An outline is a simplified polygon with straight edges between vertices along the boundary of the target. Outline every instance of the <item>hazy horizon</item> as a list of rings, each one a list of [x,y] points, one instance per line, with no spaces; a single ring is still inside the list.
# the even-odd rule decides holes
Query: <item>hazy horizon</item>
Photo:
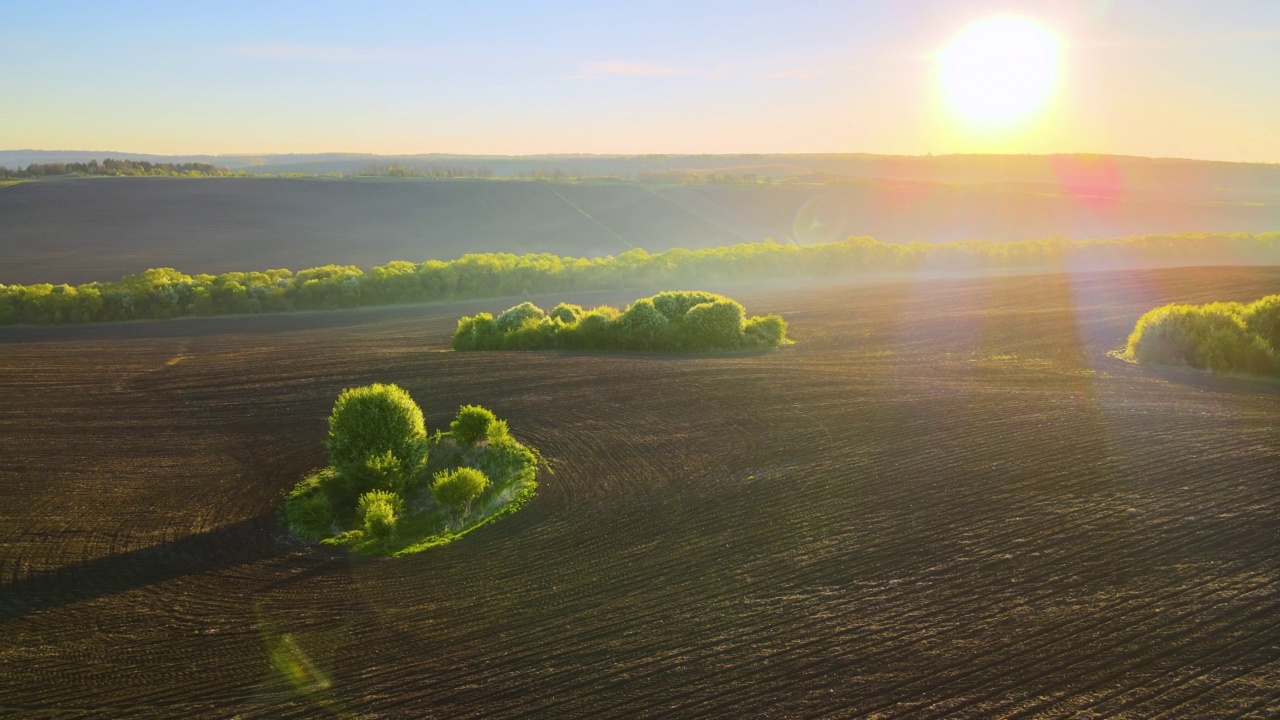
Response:
[[[358,154],[531,156],[536,155],[866,154],[915,156],[969,154],[1099,154],[1237,162],[1280,162],[1280,86],[1272,77],[1280,62],[1280,5],[1238,0],[1208,6],[1188,0],[1160,3],[1002,0],[818,3],[786,8],[766,3],[653,3],[622,8],[563,2],[534,6],[512,3],[459,7],[389,3],[372,8],[331,3],[234,4],[198,8],[140,0],[105,7],[90,3],[46,4],[19,2],[0,10],[0,43],[11,71],[0,77],[0,95],[23,99],[0,110],[0,147],[152,155]]]

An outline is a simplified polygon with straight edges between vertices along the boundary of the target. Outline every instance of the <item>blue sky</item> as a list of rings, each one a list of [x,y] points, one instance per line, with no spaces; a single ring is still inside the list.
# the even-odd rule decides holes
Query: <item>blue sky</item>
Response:
[[[408,153],[880,152],[913,154],[980,151],[1100,152],[1280,162],[1280,3],[1269,0],[1041,0],[886,0],[874,2],[525,2],[76,2],[0,0],[0,148],[87,149],[165,153],[371,152]],[[1006,12],[1030,18],[1063,36],[1065,47],[1058,98],[1035,125],[1000,136],[966,134],[940,107],[934,53],[966,25]]]

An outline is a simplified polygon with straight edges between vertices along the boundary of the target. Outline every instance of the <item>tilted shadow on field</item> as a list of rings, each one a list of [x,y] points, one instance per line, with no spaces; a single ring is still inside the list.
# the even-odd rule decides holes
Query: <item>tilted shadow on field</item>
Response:
[[[290,548],[281,542],[276,533],[277,517],[270,511],[224,527],[133,551],[118,553],[45,572],[35,572],[15,582],[0,585],[0,622],[67,605],[95,599],[186,576],[216,571],[284,556],[290,552]]]

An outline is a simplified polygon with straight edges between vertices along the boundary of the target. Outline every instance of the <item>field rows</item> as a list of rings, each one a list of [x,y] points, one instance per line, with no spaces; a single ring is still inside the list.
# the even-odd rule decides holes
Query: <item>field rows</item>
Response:
[[[257,319],[272,331],[240,333],[232,320],[109,328],[17,330],[0,340],[0,462],[0,712],[33,715],[314,717],[319,714],[527,716],[1140,717],[1266,717],[1280,712],[1280,396],[1275,387],[1140,370],[1106,358],[1146,307],[1171,300],[1246,299],[1280,287],[1280,270],[1224,270],[803,288],[760,285],[733,293],[753,312],[783,312],[799,344],[774,353],[688,358],[537,353],[443,353],[459,307],[400,308],[351,316]],[[535,500],[520,512],[449,546],[398,561],[369,561],[301,546],[279,535],[272,515],[281,491],[323,460],[324,417],[341,387],[373,381],[399,382],[417,398],[435,429],[464,401],[491,407],[554,462]],[[274,652],[323,674],[291,682],[272,665]]]

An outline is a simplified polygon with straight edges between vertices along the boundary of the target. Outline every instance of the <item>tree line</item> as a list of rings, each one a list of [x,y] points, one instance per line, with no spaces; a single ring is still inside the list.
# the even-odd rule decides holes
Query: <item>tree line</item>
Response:
[[[352,265],[328,265],[295,272],[285,269],[188,275],[171,268],[152,269],[111,282],[94,282],[75,286],[64,284],[0,285],[0,325],[77,323],[344,308],[418,302],[653,287],[686,287],[712,283],[769,279],[820,278],[883,273],[1041,270],[1204,265],[1280,265],[1280,233],[1260,234],[1197,234],[1146,236],[1123,239],[1074,241],[1060,238],[1007,243],[969,241],[935,244],[887,244],[864,236],[815,245],[781,244],[770,240],[694,250],[679,248],[653,254],[640,249],[601,258],[579,258],[542,254],[483,253],[465,255],[455,260],[395,261],[366,271]]]
[[[0,178],[13,180],[70,175],[124,176],[221,176],[233,174],[228,168],[198,162],[176,163],[154,163],[147,161],[123,160],[108,158],[100,162],[95,159],[88,162],[78,162],[32,163],[24,168],[10,169],[0,165]]]

